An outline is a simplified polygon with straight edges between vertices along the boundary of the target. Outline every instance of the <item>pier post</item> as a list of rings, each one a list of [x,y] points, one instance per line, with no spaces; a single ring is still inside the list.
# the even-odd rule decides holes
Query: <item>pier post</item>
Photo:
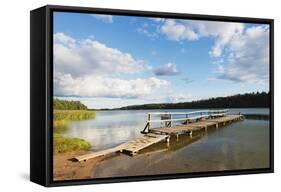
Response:
[[[171,142],[170,141],[170,137],[167,137],[166,140],[167,143]]]
[[[168,148],[170,145],[170,137],[169,135],[166,139],[166,142]]]
[[[150,126],[151,115],[152,114],[148,113],[148,119],[147,117],[148,124],[148,128],[147,126],[149,132]]]

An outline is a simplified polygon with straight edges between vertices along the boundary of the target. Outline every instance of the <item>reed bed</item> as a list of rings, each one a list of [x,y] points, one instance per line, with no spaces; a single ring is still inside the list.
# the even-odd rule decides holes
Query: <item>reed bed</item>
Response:
[[[95,111],[81,110],[54,110],[53,115],[53,119],[54,121],[61,120],[73,120],[71,121],[79,120],[83,120],[92,119],[96,117],[96,115]]]

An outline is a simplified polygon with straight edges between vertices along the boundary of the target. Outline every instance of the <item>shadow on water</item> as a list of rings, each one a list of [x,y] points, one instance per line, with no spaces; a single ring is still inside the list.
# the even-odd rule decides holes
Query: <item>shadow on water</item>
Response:
[[[244,116],[246,119],[253,120],[263,120],[267,121],[270,120],[270,115],[266,114],[244,114]]]
[[[178,137],[178,139],[177,140],[176,136],[171,136],[170,141],[169,143],[168,143],[164,141],[161,142],[153,145],[140,151],[138,154],[139,155],[145,155],[153,153],[162,152],[166,151],[167,152],[173,152],[181,149],[190,144],[194,143],[202,138],[211,134],[214,132],[218,131],[214,126],[213,127],[209,127],[207,132],[200,130],[201,131],[196,131],[192,136],[192,137],[187,134],[183,134]],[[225,127],[221,127],[218,129],[222,129]]]

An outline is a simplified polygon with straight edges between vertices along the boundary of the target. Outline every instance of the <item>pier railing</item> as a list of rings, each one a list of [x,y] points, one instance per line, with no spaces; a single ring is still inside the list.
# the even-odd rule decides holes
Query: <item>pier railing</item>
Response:
[[[227,109],[222,109],[218,110],[203,110],[188,112],[151,112],[147,113],[147,119],[146,124],[144,128],[141,132],[142,133],[148,133],[152,123],[164,123],[165,128],[166,127],[170,127],[172,126],[172,122],[177,122],[190,123],[190,122],[199,120],[203,118],[214,118],[224,116],[230,111]],[[159,118],[160,116],[160,119],[153,119],[153,117],[157,116]]]

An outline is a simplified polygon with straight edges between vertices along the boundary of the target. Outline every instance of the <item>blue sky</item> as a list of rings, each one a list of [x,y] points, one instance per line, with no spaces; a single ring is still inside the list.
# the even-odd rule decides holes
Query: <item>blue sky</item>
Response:
[[[117,16],[55,12],[54,17],[54,95],[60,98],[76,100],[80,100],[90,108],[112,108],[136,104],[172,102],[182,102],[236,94],[241,93],[261,91],[268,91],[269,83],[269,29],[267,25],[235,23],[167,19],[140,17]]]

